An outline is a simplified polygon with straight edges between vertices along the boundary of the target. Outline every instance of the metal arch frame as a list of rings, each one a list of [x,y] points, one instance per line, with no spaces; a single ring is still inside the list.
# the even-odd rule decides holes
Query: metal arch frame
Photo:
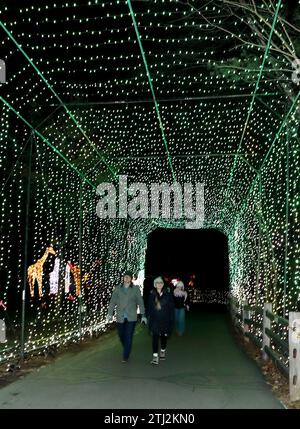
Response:
[[[300,99],[300,90],[297,95],[294,99],[292,104],[290,108],[282,122],[280,127],[275,136],[269,148],[269,149],[257,171],[257,174],[255,178],[250,186],[248,190],[248,192],[244,200],[244,204],[242,208],[238,214],[239,217],[245,208],[247,204],[247,202],[252,191],[258,178],[262,171],[265,164],[268,159],[275,144],[284,127],[286,126],[287,121],[289,117],[293,111],[297,103]]]
[[[272,36],[274,31],[278,16],[281,5],[282,0],[278,0],[278,1],[272,25],[270,32],[268,41],[266,46],[262,63],[260,67],[260,71],[256,83],[255,88],[250,105],[247,116],[244,126],[242,134],[237,151],[238,154],[241,148],[244,137],[253,108],[254,103],[257,92],[262,75],[264,67],[268,54],[271,43]],[[228,198],[228,194],[230,189],[237,161],[237,158],[235,158],[233,164],[230,175],[226,192],[225,197],[225,207]]]
[[[147,76],[151,91],[158,119],[159,124],[161,131],[165,148],[166,149],[168,162],[170,167],[172,176],[174,181],[176,181],[176,177],[174,171],[170,154],[166,138],[163,125],[161,116],[152,81],[145,54],[142,44],[140,35],[138,29],[131,3],[131,0],[125,0],[128,4],[133,23],[134,28],[136,33],[137,39],[140,49],[144,64]]]
[[[116,173],[110,166],[97,148],[93,143],[79,124],[76,119],[56,92],[48,81],[30,58],[23,49],[3,23],[0,19],[0,25],[19,50],[24,56],[44,82],[52,93],[58,100],[61,107],[63,107],[66,112],[79,130],[89,144],[97,154],[97,155],[102,161],[106,166],[114,177],[116,177]]]
[[[259,168],[253,181],[249,188],[242,207],[237,216],[238,220],[242,215],[242,214],[248,205],[250,196],[256,184],[257,180],[259,180],[260,193],[261,195],[261,176],[263,168],[271,153],[274,147],[276,142],[284,127],[286,127],[288,118],[289,118],[293,111],[300,98],[300,91],[299,91],[282,122],[280,127],[276,134],[272,143]],[[286,202],[285,225],[285,253],[284,276],[284,313],[286,309],[286,297],[287,271],[287,267],[286,263],[288,240],[287,221],[289,214],[289,203],[288,199],[289,185],[288,179],[289,171],[289,140],[288,137],[286,141],[287,145],[287,159],[286,174],[287,178],[286,183]],[[260,229],[261,226],[265,229],[268,242],[271,250],[272,256],[272,265],[275,277],[275,290],[277,286],[277,273],[275,261],[275,256],[274,251],[268,230],[267,226],[266,226],[262,212],[259,215]]]
[[[187,102],[198,101],[205,100],[203,101],[222,100],[244,98],[253,97],[253,94],[231,94],[223,95],[201,96],[195,96],[187,97],[179,98],[181,97],[167,98],[157,98],[157,103]],[[102,105],[112,105],[117,106],[117,105],[140,104],[153,103],[153,99],[145,99],[143,100],[118,100],[96,101],[84,102],[79,101],[75,102],[68,102],[64,104],[67,106],[84,107]],[[266,97],[281,96],[281,93],[264,93],[260,94],[256,94],[256,97]],[[55,104],[50,104],[51,106],[55,106]]]
[[[1,101],[23,121],[37,136],[41,138],[43,142],[47,144],[55,153],[59,155],[60,158],[75,171],[82,180],[86,182],[93,188],[96,190],[96,188],[94,184],[80,171],[53,145],[46,137],[42,134],[31,124],[16,110],[14,108],[10,103],[1,96],[0,97],[0,101]]]

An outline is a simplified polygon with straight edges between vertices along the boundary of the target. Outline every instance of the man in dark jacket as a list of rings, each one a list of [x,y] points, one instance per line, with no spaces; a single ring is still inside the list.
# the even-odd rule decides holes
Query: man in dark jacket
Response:
[[[139,287],[134,285],[132,282],[133,274],[128,271],[124,273],[123,280],[123,284],[117,286],[114,290],[109,304],[107,317],[106,319],[108,323],[112,319],[115,306],[117,309],[117,324],[119,337],[123,347],[123,358],[122,362],[127,362],[132,348],[132,341],[137,319],[137,307],[139,307],[142,318],[142,323],[146,324],[147,320],[145,316],[145,311],[144,304]]]

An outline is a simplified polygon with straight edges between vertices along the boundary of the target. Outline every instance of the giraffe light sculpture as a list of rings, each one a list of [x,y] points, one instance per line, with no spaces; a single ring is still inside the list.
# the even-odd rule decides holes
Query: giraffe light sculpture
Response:
[[[48,246],[50,247],[47,247],[42,257],[39,259],[33,264],[28,267],[27,273],[27,277],[30,289],[30,296],[34,298],[34,289],[35,283],[37,280],[38,288],[38,293],[40,298],[42,295],[42,282],[43,270],[43,266],[49,254],[57,255],[56,254],[56,253],[52,246]]]

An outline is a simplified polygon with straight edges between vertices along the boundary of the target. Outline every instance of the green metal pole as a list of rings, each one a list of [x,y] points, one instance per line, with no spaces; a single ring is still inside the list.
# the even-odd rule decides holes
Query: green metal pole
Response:
[[[266,238],[267,244],[269,249],[271,253],[271,262],[273,269],[275,279],[274,280],[274,287],[272,288],[273,294],[273,303],[276,308],[277,302],[277,277],[276,264],[276,260],[272,242],[268,228],[268,226],[265,221],[264,219],[262,207],[261,205],[261,211],[259,214],[261,233],[262,235],[263,233]],[[269,293],[270,295],[270,291],[268,289],[267,294],[267,300],[271,299]],[[261,182],[260,184],[259,182],[259,187],[260,191],[258,191],[262,194]],[[260,173],[259,174],[258,178],[260,179],[261,178]]]
[[[22,363],[24,361],[25,349],[25,323],[26,301],[26,293],[27,279],[28,257],[28,242],[29,220],[30,198],[31,185],[32,163],[32,153],[33,139],[33,135],[32,135],[29,143],[28,164],[27,192],[26,204],[25,225],[24,255],[23,285],[22,296],[22,311],[21,334],[21,345],[20,358]]]
[[[23,121],[35,134],[36,135],[41,138],[43,142],[47,144],[58,156],[62,158],[64,162],[70,166],[80,177],[82,179],[86,181],[90,186],[96,190],[97,189],[95,185],[68,160],[56,147],[35,128],[17,111],[16,111],[12,105],[1,96],[0,95],[0,100]]]
[[[288,265],[287,261],[288,257],[289,233],[288,229],[289,215],[289,194],[290,192],[289,187],[290,165],[289,166],[290,146],[289,135],[287,132],[286,158],[286,201],[285,205],[286,209],[285,216],[285,239],[284,272],[284,289],[283,312],[283,316],[286,317],[286,299],[287,281],[287,277]]]
[[[238,220],[240,218],[241,214],[246,208],[249,202],[249,197],[251,193],[254,188],[257,181],[259,177],[259,172],[261,172],[262,171],[265,164],[269,158],[272,151],[282,131],[286,125],[288,120],[300,99],[300,91],[299,91],[296,96],[293,100],[292,104],[289,109],[289,110],[286,115],[281,124],[279,129],[276,134],[270,146],[266,155],[261,163],[257,173],[251,185],[248,190],[241,208],[237,216]]]
[[[79,232],[79,262],[80,284],[80,293],[78,298],[79,300],[79,337],[81,342],[82,334],[82,272],[83,274],[82,265],[82,243],[83,221],[83,204],[82,200],[83,194],[83,182],[84,181],[80,180],[80,205]]]
[[[80,132],[102,161],[110,171],[114,177],[116,177],[116,173],[109,165],[104,157],[97,148],[80,125],[71,111],[67,107],[48,81],[32,60],[27,54],[22,47],[17,41],[12,34],[6,27],[0,19],[0,25],[10,38],[34,69],[53,94],[56,97],[60,104],[66,112]]]
[[[258,307],[258,290],[259,286],[260,270],[261,247],[261,236],[262,232],[261,223],[262,203],[262,197],[261,199],[262,191],[262,186],[261,173],[259,176],[259,208],[258,206],[259,213],[258,217],[259,221],[259,232],[258,251],[257,269],[256,278],[256,292],[255,303],[255,307]]]
[[[274,32],[278,17],[281,6],[282,0],[279,0],[277,4],[273,19],[272,25],[267,44],[265,50],[262,63],[259,70],[259,74],[257,79],[250,106],[248,110],[247,117],[243,129],[239,144],[236,152],[240,154],[240,152],[246,131],[253,109],[255,100],[260,83],[264,68],[269,52],[271,44],[272,37]],[[224,209],[226,207],[232,182],[235,169],[238,161],[237,157],[235,157],[232,168],[230,172],[230,176],[228,182],[227,188],[225,194],[225,200]],[[223,215],[222,221],[224,218],[224,210]]]
[[[134,28],[136,33],[137,39],[139,45],[147,76],[151,92],[153,99],[156,112],[158,119],[159,125],[162,135],[163,142],[166,150],[168,163],[170,168],[173,180],[176,182],[176,177],[174,169],[172,163],[172,161],[167,141],[163,124],[156,95],[154,89],[153,84],[153,80],[151,76],[146,57],[145,52],[143,48],[141,38],[133,10],[131,0],[126,0],[129,7],[130,14],[132,19]]]

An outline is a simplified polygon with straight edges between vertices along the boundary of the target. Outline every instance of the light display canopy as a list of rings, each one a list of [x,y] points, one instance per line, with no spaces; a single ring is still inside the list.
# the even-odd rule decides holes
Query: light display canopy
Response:
[[[267,300],[272,302],[276,311],[284,315],[297,306],[299,291],[299,138],[299,34],[300,20],[299,3],[288,1],[231,1],[127,0],[105,1],[96,0],[62,1],[11,0],[0,3],[0,102],[1,116],[0,127],[1,211],[0,263],[3,274],[0,286],[0,300],[13,315],[10,320],[17,333],[22,324],[22,342],[30,348],[53,343],[55,336],[62,341],[105,326],[104,318],[108,299],[124,267],[131,266],[139,274],[143,270],[147,234],[157,227],[185,227],[184,220],[146,219],[100,220],[96,215],[96,187],[103,182],[117,183],[119,175],[127,175],[129,183],[203,183],[205,191],[205,228],[216,228],[228,236],[230,255],[230,285],[233,295],[241,302],[245,299],[260,306]],[[11,334],[5,354],[20,340]],[[22,308],[22,293],[27,297]]]

